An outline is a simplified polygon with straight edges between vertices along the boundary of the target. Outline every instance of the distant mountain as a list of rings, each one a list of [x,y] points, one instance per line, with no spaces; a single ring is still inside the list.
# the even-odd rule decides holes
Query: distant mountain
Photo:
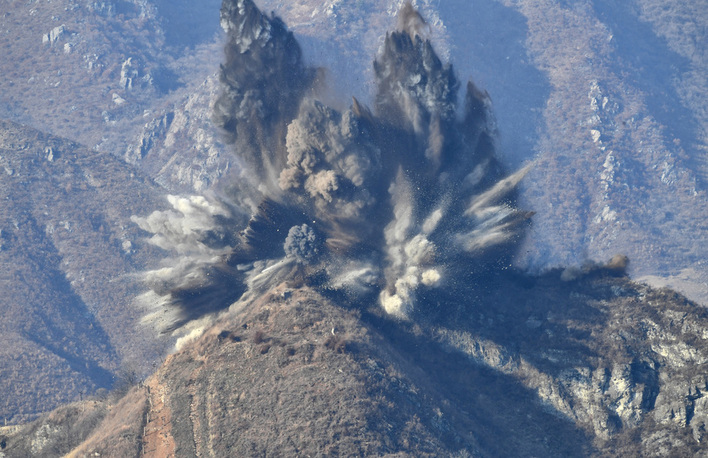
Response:
[[[141,311],[130,305],[141,289],[131,274],[146,267],[156,255],[155,249],[144,244],[139,230],[130,220],[131,215],[163,206],[163,199],[155,184],[128,165],[112,156],[91,151],[75,143],[6,121],[0,121],[0,234],[0,262],[2,266],[0,305],[3,318],[0,328],[3,334],[0,387],[4,395],[0,404],[0,417],[10,422],[26,421],[38,413],[94,392],[99,388],[110,389],[119,370],[132,364],[135,371],[142,372],[158,359],[162,350],[154,341],[152,334],[136,326]]]
[[[456,0],[443,2],[417,2],[428,22],[430,35],[444,58],[452,60],[462,82],[471,77],[490,94],[495,106],[504,160],[512,169],[531,159],[536,164],[522,191],[522,204],[538,212],[529,238],[516,263],[535,270],[607,258],[620,251],[632,258],[631,274],[656,284],[672,285],[697,300],[708,303],[702,219],[706,216],[706,162],[708,116],[704,108],[708,86],[705,78],[708,62],[702,43],[707,40],[708,8],[704,2],[641,0],[620,4],[598,0],[581,4],[552,0],[540,2],[489,0],[470,2]],[[26,123],[140,164],[149,176],[173,191],[211,189],[238,167],[208,120],[216,91],[214,76],[220,56],[217,0],[204,3],[131,1],[81,5],[62,0],[42,9],[16,1],[0,19],[7,51],[0,88],[0,116]],[[379,48],[401,2],[372,1],[282,2],[264,0],[258,5],[281,16],[296,33],[308,61],[328,69],[329,97],[346,106],[350,94],[367,103],[372,95],[372,57]]]
[[[157,263],[162,254],[140,242],[144,236],[129,218],[166,207],[162,195],[168,191],[184,193],[227,186],[240,167],[211,123],[211,106],[220,88],[215,76],[222,54],[217,1],[202,2],[134,0],[85,3],[58,0],[43,5],[9,0],[0,12],[0,118],[11,120],[2,124],[0,258],[5,266],[0,292],[7,345],[2,346],[5,399],[0,415],[16,423],[102,387],[108,388],[122,367],[144,374],[159,357],[161,343],[134,326],[139,312],[129,304],[141,290],[129,275]],[[630,257],[630,273],[660,285],[671,285],[703,304],[708,303],[705,261],[707,88],[705,47],[708,13],[704,2],[640,0],[619,4],[597,0],[582,3],[562,1],[418,1],[429,26],[429,33],[443,58],[452,60],[461,82],[471,78],[489,92],[495,108],[503,161],[512,168],[531,160],[535,165],[521,187],[521,205],[537,212],[527,241],[515,264],[539,273],[557,265],[581,266],[587,259],[604,260],[621,251]],[[279,2],[264,0],[258,5],[279,15],[293,28],[308,62],[329,68],[329,89],[321,97],[334,105],[349,106],[341,91],[371,103],[372,59],[394,21],[401,2]],[[701,403],[694,381],[675,388],[675,397],[687,400],[684,425]],[[693,337],[678,335],[693,355]],[[688,307],[686,320],[702,313],[699,308]]]
[[[600,267],[580,273],[555,271],[538,278],[504,275],[488,278],[485,287],[471,286],[466,296],[414,317],[410,322],[395,322],[383,316],[377,303],[361,310],[349,308],[306,287],[285,284],[228,313],[196,341],[168,358],[156,373],[117,401],[87,401],[66,406],[25,426],[0,429],[4,456],[93,456],[185,456],[264,455],[549,456],[695,456],[706,453],[705,427],[708,423],[706,331],[708,315],[704,309],[667,290],[654,290],[615,276],[617,272]]]

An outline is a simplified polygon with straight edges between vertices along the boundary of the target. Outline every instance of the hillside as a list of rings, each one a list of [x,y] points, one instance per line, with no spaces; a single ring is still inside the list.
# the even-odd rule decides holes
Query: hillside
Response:
[[[529,169],[509,174],[499,162],[489,95],[468,83],[461,117],[456,116],[457,78],[432,47],[423,17],[409,5],[403,8],[375,60],[373,110],[354,99],[348,109],[339,110],[319,100],[321,71],[308,65],[294,37],[280,19],[262,14],[250,0],[240,0],[223,4],[222,21],[228,41],[213,118],[248,174],[225,185],[226,192],[169,200],[173,208],[149,213],[141,208],[133,219],[170,257],[156,269],[147,262],[142,275],[156,300],[152,320],[157,330],[182,332],[177,348],[151,376],[131,388],[120,386],[110,398],[98,397],[61,407],[28,424],[2,428],[0,444],[4,456],[154,455],[158,456],[243,455],[553,456],[661,456],[706,454],[707,309],[672,291],[635,283],[627,277],[628,257],[618,254],[605,264],[589,263],[532,274],[513,268],[511,260],[531,213],[520,207],[515,189]],[[574,144],[568,124],[583,114],[558,108],[551,120],[564,129],[567,148]],[[605,159],[603,185],[608,197],[623,176],[614,160]],[[615,108],[598,84],[588,96],[591,113]],[[551,73],[563,80],[577,90],[585,74],[582,66]],[[591,128],[590,139],[600,151],[610,154],[600,131]],[[165,117],[150,139],[169,136],[172,122]],[[636,242],[643,249],[640,266],[662,254]],[[678,223],[685,224],[690,208],[674,209]],[[698,179],[686,178],[675,186],[697,185]],[[577,204],[569,190],[561,205]],[[135,165],[149,164],[150,150]],[[593,181],[579,170],[573,179]],[[559,99],[573,107],[574,98]]]
[[[508,171],[534,162],[518,191],[518,208],[537,212],[513,265],[537,275],[550,291],[527,301],[512,280],[498,280],[515,293],[504,299],[497,289],[490,293],[504,313],[477,315],[478,302],[460,304],[459,330],[442,315],[398,331],[366,305],[361,321],[338,304],[324,307],[382,367],[414,368],[406,381],[426,393],[420,405],[453,405],[442,410],[467,426],[444,433],[430,416],[411,420],[411,430],[430,439],[430,446],[411,444],[403,433],[382,434],[379,418],[370,423],[373,450],[403,449],[438,453],[467,447],[472,454],[506,452],[484,441],[486,418],[495,418],[494,403],[513,409],[499,392],[485,391],[488,381],[526,394],[539,392],[540,405],[552,405],[550,418],[534,404],[522,404],[534,421],[515,416],[509,430],[500,418],[497,431],[533,430],[542,438],[555,428],[565,428],[580,449],[609,453],[613,447],[663,447],[665,443],[690,450],[701,435],[703,380],[692,378],[702,372],[702,309],[670,295],[615,279],[616,298],[601,283],[558,283],[552,268],[608,259],[618,252],[630,256],[629,275],[657,285],[673,287],[704,306],[708,301],[705,236],[707,95],[705,43],[708,18],[705,2],[635,0],[621,5],[603,1],[454,1],[417,3],[428,23],[420,32],[430,37],[444,65],[449,59],[463,88],[469,77],[491,96],[499,136],[495,150]],[[216,75],[224,56],[217,2],[131,0],[81,4],[68,0],[46,3],[6,1],[0,14],[0,144],[0,260],[3,264],[0,286],[3,344],[1,416],[9,423],[23,423],[59,405],[110,388],[123,373],[130,380],[153,372],[167,344],[136,323],[143,312],[132,305],[144,288],[137,275],[158,266],[165,253],[143,242],[146,235],[130,217],[167,209],[165,193],[230,192],[243,185],[243,163],[212,122],[213,105],[223,88]],[[304,64],[329,68],[317,70],[317,97],[338,110],[363,113],[376,103],[373,59],[379,56],[387,31],[393,28],[400,2],[373,1],[281,2],[262,0],[257,5],[281,16],[302,46]],[[439,369],[430,361],[407,367],[407,348],[376,353],[361,329],[385,341],[383,329],[410,343],[420,339],[438,356],[448,349],[458,356],[471,352],[476,362],[465,370],[479,377],[485,421],[454,406],[470,401],[465,390],[446,392],[460,380],[424,381],[419,372]],[[355,384],[372,369],[337,351],[321,361],[331,371],[352,363],[350,378],[338,380],[360,394],[364,384]],[[95,400],[81,406],[87,429],[56,446],[69,451],[112,406],[111,401]],[[121,402],[135,416],[124,446],[140,435],[147,397],[143,388]],[[151,380],[154,389],[181,383],[173,362]],[[536,443],[527,437],[529,454],[563,454],[563,443]],[[397,388],[382,382],[374,396],[394,398]],[[385,403],[374,398],[362,411],[385,411]],[[28,438],[42,428],[42,422],[18,430]],[[634,343],[616,353],[615,334]],[[580,318],[557,324],[553,316],[577,313]],[[243,385],[275,370],[267,364]],[[589,401],[586,386],[605,386]],[[232,318],[233,330],[249,321],[241,315]],[[598,412],[607,412],[605,424],[592,424]],[[30,448],[12,435],[14,451]],[[601,325],[591,320],[603,314],[613,316]],[[490,342],[498,344],[491,353],[478,352]],[[79,415],[70,406],[56,417]],[[554,341],[575,325],[581,331]],[[683,323],[681,332],[671,330],[671,320]],[[548,335],[550,347],[534,347]],[[329,301],[301,292],[318,304]],[[577,340],[595,342],[577,350]],[[619,389],[635,385],[634,395]],[[227,364],[215,356],[210,365]],[[538,281],[522,275],[522,284]],[[665,307],[678,312],[662,316]]]
[[[168,358],[156,373],[116,402],[94,400],[64,407],[26,426],[2,430],[5,456],[52,456],[59,453],[71,456],[118,455],[182,456],[267,455],[528,456],[694,456],[705,452],[705,426],[708,421],[704,367],[708,360],[705,343],[708,316],[703,309],[672,292],[640,286],[599,267],[573,280],[561,281],[559,270],[537,278],[504,275],[488,278],[484,288],[470,286],[465,299],[451,299],[405,323],[382,316],[378,306],[350,308],[307,287],[286,284],[251,302],[235,306],[197,340]]]
[[[218,1],[205,1],[197,5],[157,1],[110,1],[95,3],[79,3],[69,0],[57,0],[40,5],[15,0],[5,2],[0,13],[0,45],[4,51],[0,66],[0,118],[23,123],[45,132],[75,141],[95,150],[136,161],[134,149],[139,149],[139,137],[147,123],[166,115],[174,104],[181,106],[218,67],[221,49],[218,43]]]
[[[140,285],[128,275],[145,267],[158,253],[142,242],[143,236],[130,220],[131,215],[165,205],[155,185],[126,164],[109,155],[97,154],[75,143],[6,121],[0,121],[0,196],[0,258],[2,277],[0,281],[3,337],[0,386],[4,394],[0,408],[0,417],[11,423],[28,420],[38,413],[94,392],[99,388],[110,389],[119,370],[131,365],[139,372],[146,371],[161,351],[150,333],[136,327],[139,310],[131,305]]]

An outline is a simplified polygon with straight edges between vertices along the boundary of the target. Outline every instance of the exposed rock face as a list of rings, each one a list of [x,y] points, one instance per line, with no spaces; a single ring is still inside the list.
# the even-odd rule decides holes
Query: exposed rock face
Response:
[[[590,283],[596,290],[583,292],[585,280],[569,288],[569,303],[536,309],[524,323],[521,334],[505,338],[510,345],[504,346],[492,340],[481,339],[472,332],[441,327],[436,329],[439,341],[465,353],[472,359],[519,378],[527,386],[537,392],[541,401],[590,431],[596,442],[609,444],[631,431],[639,432],[643,442],[648,435],[665,440],[679,431],[691,434],[699,444],[705,429],[703,393],[708,379],[704,372],[707,359],[704,325],[707,315],[703,309],[694,307],[683,298],[668,290],[656,291],[644,286],[616,280],[598,280]],[[489,319],[492,326],[514,325],[506,318],[496,325],[499,316]],[[691,441],[675,437],[674,446],[691,447]],[[650,448],[643,449],[651,455],[658,452]],[[526,339],[541,339],[541,345]],[[568,312],[561,312],[558,307],[568,307]],[[636,447],[647,447],[645,443],[637,442]],[[510,351],[511,346],[520,347],[519,351]],[[565,338],[572,335],[572,343]]]
[[[124,89],[129,90],[133,88],[133,81],[137,78],[139,73],[137,67],[133,63],[133,58],[131,57],[124,61],[121,66],[120,79],[120,86]]]
[[[44,35],[42,39],[43,43],[46,44],[53,45],[62,38],[63,38],[66,32],[66,28],[63,24],[54,28],[49,32]]]
[[[185,192],[204,191],[212,187],[232,169],[233,155],[227,151],[217,129],[211,121],[211,109],[218,92],[218,81],[216,76],[212,75],[189,94],[145,124],[143,130],[134,142],[126,150],[124,157],[127,162],[137,165],[167,189]]]
[[[136,145],[131,145],[126,152],[125,159],[127,163],[135,164],[142,160],[155,145],[158,138],[165,136],[169,129],[176,113],[171,111],[166,113],[161,117],[155,118],[146,124],[143,132],[139,137]]]
[[[350,309],[305,287],[293,289],[284,284],[252,302],[235,306],[199,338],[169,358],[154,375],[111,407],[93,400],[83,408],[97,418],[93,429],[67,439],[68,426],[57,412],[16,430],[1,432],[6,456],[19,456],[31,449],[42,454],[51,449],[78,456],[145,453],[152,456],[299,455],[383,455],[393,453],[405,456],[649,456],[696,455],[706,452],[705,425],[708,414],[705,371],[708,313],[674,293],[635,284],[599,269],[569,283],[560,280],[558,271],[539,278],[496,276],[461,299],[440,302],[440,308],[419,314],[412,323],[400,323],[381,316],[376,306],[365,312]]]

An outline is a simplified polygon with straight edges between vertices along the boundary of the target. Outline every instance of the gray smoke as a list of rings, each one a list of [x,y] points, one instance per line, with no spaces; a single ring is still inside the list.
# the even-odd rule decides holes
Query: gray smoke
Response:
[[[276,192],[278,176],[285,163],[284,147],[282,140],[289,120],[296,116],[301,100],[314,84],[318,71],[304,66],[301,50],[293,35],[279,18],[262,14],[250,0],[237,1],[223,1],[221,9],[221,25],[227,35],[225,50],[225,62],[221,65],[220,79],[222,86],[222,93],[215,103],[213,117],[215,124],[221,127],[225,138],[232,143],[239,157],[249,169],[250,183],[241,187],[240,192],[249,192],[253,189],[265,194]]]
[[[420,307],[417,298],[438,288],[452,288],[458,272],[479,271],[508,262],[529,213],[517,209],[514,190],[528,168],[506,176],[496,157],[496,129],[488,94],[469,82],[461,116],[457,106],[458,81],[451,66],[440,61],[426,35],[426,22],[409,3],[399,13],[398,29],[387,35],[381,52],[374,62],[377,91],[373,112],[354,99],[350,108],[342,113],[318,101],[314,86],[319,72],[304,65],[298,44],[279,18],[262,15],[251,0],[224,0],[220,20],[229,37],[220,76],[224,89],[215,106],[214,120],[224,131],[244,169],[244,181],[228,184],[230,205],[211,197],[170,198],[175,210],[135,219],[142,228],[154,234],[153,243],[174,253],[168,267],[145,274],[149,285],[173,318],[167,329],[174,329],[197,317],[223,309],[234,302],[297,276],[330,291],[341,291],[354,302],[370,295],[391,315],[407,319]],[[246,225],[237,216],[244,211],[253,215]]]
[[[293,259],[300,264],[307,264],[315,262],[319,255],[319,241],[313,229],[306,224],[299,226],[293,226],[289,231],[284,244],[285,257]]]

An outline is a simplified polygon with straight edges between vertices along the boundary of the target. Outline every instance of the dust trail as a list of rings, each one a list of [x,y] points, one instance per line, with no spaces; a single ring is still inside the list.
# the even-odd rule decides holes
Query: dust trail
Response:
[[[457,106],[458,81],[451,65],[441,62],[426,35],[426,22],[408,2],[400,11],[397,29],[387,35],[381,52],[374,62],[377,92],[373,111],[353,99],[350,109],[340,112],[318,101],[316,87],[319,70],[305,67],[298,44],[279,18],[263,15],[250,0],[224,0],[220,20],[228,35],[221,75],[223,90],[214,108],[214,121],[221,127],[244,167],[245,180],[227,184],[228,198],[203,197],[169,198],[175,209],[134,220],[153,235],[152,242],[174,254],[166,267],[145,274],[146,280],[169,314],[166,330],[177,329],[192,320],[228,307],[238,300],[287,280],[308,281],[326,290],[342,292],[354,302],[365,296],[376,298],[389,314],[406,319],[417,309],[420,292],[453,285],[448,278],[469,265],[493,264],[510,256],[529,214],[515,207],[515,189],[529,167],[506,176],[496,157],[496,128],[488,94],[469,81],[461,114]],[[247,224],[237,217],[245,211],[253,215]]]

